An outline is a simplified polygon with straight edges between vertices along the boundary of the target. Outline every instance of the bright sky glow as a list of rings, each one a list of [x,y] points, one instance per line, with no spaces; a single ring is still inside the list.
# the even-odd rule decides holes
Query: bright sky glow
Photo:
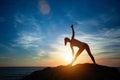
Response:
[[[64,37],[71,37],[72,32],[71,31],[71,27],[70,29],[71,24],[74,24],[75,32],[75,38],[81,41],[88,43],[91,49],[92,53],[95,58],[97,63],[99,64],[111,66],[116,66],[120,67],[120,8],[120,1],[118,0],[51,0],[16,0],[0,0],[0,66],[49,66],[66,65],[70,62],[71,58],[71,51],[69,45],[65,46],[64,45]],[[83,51],[80,55],[75,64],[80,63],[92,63],[92,62],[86,51]],[[77,47],[76,50],[74,51],[77,51]]]

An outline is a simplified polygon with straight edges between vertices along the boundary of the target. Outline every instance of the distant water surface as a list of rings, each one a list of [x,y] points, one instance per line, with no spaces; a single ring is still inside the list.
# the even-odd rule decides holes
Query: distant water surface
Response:
[[[32,72],[36,71],[37,70],[41,70],[45,68],[46,67],[0,67],[0,80],[18,80],[22,78],[22,77],[31,73]]]

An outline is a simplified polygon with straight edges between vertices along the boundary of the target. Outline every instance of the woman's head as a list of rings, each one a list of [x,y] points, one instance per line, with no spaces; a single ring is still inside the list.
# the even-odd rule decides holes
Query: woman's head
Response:
[[[68,43],[66,42],[70,42],[70,39],[67,37],[65,37],[64,40],[65,45]]]

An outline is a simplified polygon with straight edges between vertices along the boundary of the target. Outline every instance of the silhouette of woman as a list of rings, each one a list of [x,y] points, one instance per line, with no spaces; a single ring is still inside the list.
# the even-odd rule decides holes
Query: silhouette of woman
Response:
[[[65,47],[66,45],[69,41],[72,52],[72,54],[74,57],[73,59],[69,65],[72,65],[80,54],[81,54],[81,52],[85,49],[92,60],[95,65],[96,63],[92,54],[91,53],[90,49],[87,43],[82,42],[74,38],[75,34],[74,30],[73,25],[71,25],[72,31],[72,36],[70,40],[68,37],[65,37],[64,41],[65,43]],[[75,57],[74,55],[74,51],[73,47],[75,46],[79,48],[79,49],[75,55]]]

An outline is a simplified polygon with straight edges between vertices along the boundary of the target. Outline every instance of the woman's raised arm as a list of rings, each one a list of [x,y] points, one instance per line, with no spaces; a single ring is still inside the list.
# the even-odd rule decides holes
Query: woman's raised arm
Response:
[[[72,37],[70,38],[74,39],[75,34],[73,26],[73,24],[71,25],[72,31]]]

